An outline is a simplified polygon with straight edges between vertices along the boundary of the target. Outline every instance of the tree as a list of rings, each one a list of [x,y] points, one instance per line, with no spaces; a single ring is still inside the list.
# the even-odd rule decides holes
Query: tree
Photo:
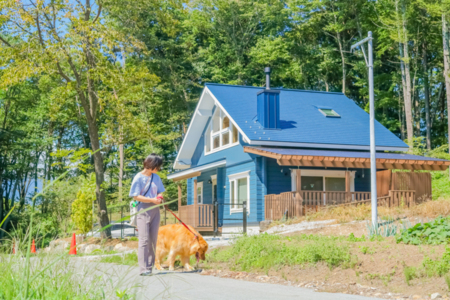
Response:
[[[13,0],[1,2],[0,7],[4,23],[0,35],[2,57],[0,59],[2,69],[0,89],[28,80],[34,76],[43,74],[58,77],[62,83],[54,92],[54,101],[69,101],[81,105],[83,112],[79,114],[86,121],[90,145],[93,152],[93,161],[96,178],[96,194],[98,209],[98,215],[101,226],[109,225],[104,191],[101,189],[105,172],[104,159],[101,151],[101,119],[108,119],[108,110],[116,108],[121,102],[121,98],[114,98],[114,90],[117,86],[117,80],[138,78],[141,82],[140,88],[150,94],[156,78],[140,67],[128,69],[126,75],[120,66],[114,63],[119,48],[124,54],[144,51],[144,45],[133,39],[128,38],[114,28],[102,15],[103,2],[86,0],[73,2],[51,1],[32,1],[28,4]],[[102,233],[102,237],[110,237],[110,229]]]

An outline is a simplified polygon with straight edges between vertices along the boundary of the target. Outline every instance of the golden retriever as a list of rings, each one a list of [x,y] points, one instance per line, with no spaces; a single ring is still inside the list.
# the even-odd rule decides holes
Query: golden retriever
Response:
[[[169,225],[166,225],[159,228],[156,250],[155,261],[155,268],[162,271],[161,263],[162,259],[168,254],[168,258],[169,270],[174,270],[175,261],[177,256],[180,256],[180,260],[182,265],[186,270],[190,271],[194,269],[189,263],[191,255],[196,255],[197,261],[200,259],[205,261],[205,254],[208,249],[208,245],[201,235],[190,226],[187,226],[193,231],[191,232],[181,224],[173,224]],[[197,235],[198,239],[194,237],[193,232]]]

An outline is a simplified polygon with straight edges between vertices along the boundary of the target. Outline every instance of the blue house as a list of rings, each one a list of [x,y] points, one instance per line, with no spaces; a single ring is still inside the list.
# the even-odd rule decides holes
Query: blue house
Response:
[[[242,223],[242,202],[247,201],[247,221],[249,226],[256,226],[265,219],[277,219],[287,212],[291,216],[304,214],[307,208],[316,209],[320,206],[370,200],[369,117],[367,113],[342,93],[325,92],[285,89],[269,89],[269,78],[266,87],[239,86],[219,84],[206,84],[202,93],[188,129],[173,166],[177,171],[167,177],[175,181],[187,180],[187,205],[181,205],[182,193],[179,189],[179,211],[181,219],[201,231],[211,231],[215,222],[223,231],[229,226],[237,226]],[[391,169],[410,170],[409,176],[423,176],[415,180],[428,180],[430,173],[415,173],[414,170],[445,170],[450,162],[442,160],[400,153],[408,150],[408,146],[380,123],[375,123],[379,196],[409,199],[405,196],[418,198],[412,185],[399,189]],[[429,188],[417,192],[422,196],[431,196],[431,183]],[[213,215],[213,204],[216,200],[219,205],[216,220]],[[399,197],[390,192],[399,190],[405,191]]]

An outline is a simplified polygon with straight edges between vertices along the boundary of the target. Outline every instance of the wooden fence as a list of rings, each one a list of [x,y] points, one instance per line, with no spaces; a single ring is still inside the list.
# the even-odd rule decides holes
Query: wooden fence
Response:
[[[355,206],[363,204],[370,204],[370,192],[334,192],[312,191],[303,191],[299,192],[287,192],[276,195],[274,194],[265,196],[265,220],[276,220],[281,219],[286,213],[286,217],[290,218],[302,216],[319,211],[322,208],[334,206]],[[378,206],[397,207],[403,205],[409,207],[415,204],[415,191],[399,190],[390,190],[388,196],[378,197]]]

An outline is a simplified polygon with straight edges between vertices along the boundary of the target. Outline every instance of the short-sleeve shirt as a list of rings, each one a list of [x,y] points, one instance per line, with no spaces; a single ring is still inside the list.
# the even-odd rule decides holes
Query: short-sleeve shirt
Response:
[[[139,172],[134,178],[132,182],[130,191],[129,196],[132,197],[140,195],[141,190],[144,197],[155,198],[159,194],[164,192],[165,190],[164,186],[161,179],[158,175],[154,173],[152,174],[153,178],[146,176]],[[143,203],[139,202],[138,210],[154,205],[155,204],[149,203]],[[151,188],[148,186],[151,181]]]

